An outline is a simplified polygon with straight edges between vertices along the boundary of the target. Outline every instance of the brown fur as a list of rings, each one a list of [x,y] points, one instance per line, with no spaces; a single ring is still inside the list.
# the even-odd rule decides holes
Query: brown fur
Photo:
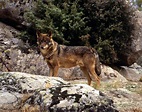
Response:
[[[61,68],[68,68],[73,67],[78,65],[83,72],[86,77],[87,77],[88,83],[90,86],[92,80],[90,76],[91,74],[93,78],[94,78],[97,83],[97,85],[100,85],[100,81],[98,76],[100,75],[101,71],[99,57],[95,49],[84,46],[70,46],[60,45],[52,39],[52,34],[45,34],[37,32],[37,42],[41,53],[45,59],[50,69],[49,74],[49,76],[54,76],[56,77],[58,73],[58,69]]]

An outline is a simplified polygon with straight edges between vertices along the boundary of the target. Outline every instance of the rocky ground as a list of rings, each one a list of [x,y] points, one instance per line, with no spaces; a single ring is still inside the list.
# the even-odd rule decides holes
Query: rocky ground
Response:
[[[113,84],[111,84],[107,82],[102,82],[101,84],[102,86],[98,89],[102,92],[107,96],[114,101],[114,104],[120,112],[142,112],[142,82],[131,82],[129,81],[125,83],[118,82]],[[83,83],[85,81],[81,80],[83,81],[76,80],[76,83],[79,82]]]
[[[17,72],[5,72],[1,73],[0,74],[0,82],[1,80],[0,89],[0,112],[52,112],[89,112],[87,111],[94,112],[118,112],[116,108],[113,103],[113,101],[101,92],[97,90],[96,90],[92,87],[85,84],[71,84],[65,81],[60,78],[35,75]]]
[[[70,81],[65,81],[62,79],[58,77],[50,77],[30,74],[18,72],[1,72],[0,75],[0,108],[0,112],[52,112],[59,112],[57,111],[64,112],[72,112],[70,111],[77,112],[89,112],[87,111],[96,112],[142,112],[142,82],[132,82],[128,81],[123,77],[121,77],[121,80],[118,80],[119,76],[120,75],[116,72],[113,73],[116,75],[115,80],[113,80],[101,81],[101,85],[100,88],[94,89],[95,85],[95,82],[92,83],[92,87],[91,87],[83,83],[87,83],[85,79]]]
[[[132,81],[128,80],[119,73],[111,68],[106,66],[101,70],[103,70],[101,76],[101,85],[98,89],[115,102],[114,103],[114,104],[120,112],[142,112],[142,82],[140,81]],[[80,80],[82,81],[76,80],[74,81],[69,81],[72,83],[83,83],[86,81],[84,80]],[[92,86],[95,87],[95,85],[93,82]]]

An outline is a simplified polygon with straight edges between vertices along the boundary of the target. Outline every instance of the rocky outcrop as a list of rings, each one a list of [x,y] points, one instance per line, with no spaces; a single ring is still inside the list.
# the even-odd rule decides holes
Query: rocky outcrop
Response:
[[[77,112],[87,111],[100,112],[117,112],[117,111],[113,104],[113,101],[105,96],[104,94],[97,90],[85,84],[71,84],[65,81],[60,78],[40,76],[38,75],[33,75],[24,73],[12,72],[11,73],[5,72],[1,72],[0,75],[0,82],[1,80],[0,89],[0,111],[3,112],[9,112],[7,111],[18,112],[20,111],[25,112],[72,112],[70,111]]]
[[[20,12],[19,11],[17,8],[12,7],[10,8],[0,9],[0,21],[1,21],[7,24],[8,25],[12,26],[19,29],[22,28],[24,28],[24,25],[22,25],[22,22],[19,17]]]
[[[121,65],[125,66],[129,66],[136,62],[138,59],[142,54],[142,42],[141,44],[142,40],[142,11],[137,11],[135,12],[136,16],[136,19],[133,21],[136,21],[136,23],[134,31],[132,38],[132,42],[131,45],[128,45],[128,49],[123,52],[124,53],[120,55],[120,57]]]
[[[127,80],[132,81],[140,81],[140,80],[142,76],[142,67],[136,63],[135,63],[129,67],[123,66],[119,69],[119,73],[121,73],[121,75],[125,77]]]
[[[15,28],[19,30],[24,30],[29,27],[28,26],[25,22],[24,19],[24,16],[23,18],[25,10],[30,9],[33,5],[33,1],[31,0],[30,1],[24,0],[20,1],[18,0],[10,0],[8,1],[0,1],[0,21],[5,23],[6,24]]]
[[[81,80],[71,81],[67,82],[62,79],[58,77],[50,77],[30,74],[18,72],[0,72],[0,112],[72,112],[70,111],[77,112],[88,111],[97,112],[118,112],[116,111],[125,112],[127,111],[132,112],[141,112],[142,110],[141,108],[142,104],[142,85],[140,81],[139,83],[133,82],[123,81],[121,77],[121,79],[116,81],[113,77],[109,77],[111,78],[106,80],[105,81],[101,80],[101,87],[97,90],[85,84],[82,84],[87,81]],[[111,74],[114,71],[109,68],[110,72]],[[108,71],[107,74],[109,73]],[[72,83],[77,83],[75,84]]]
[[[124,83],[128,82],[127,81],[125,77],[123,76],[117,71],[108,66],[104,65],[101,66],[102,72],[100,76],[102,81],[111,83],[112,84],[116,83],[116,82],[120,83],[118,82]]]

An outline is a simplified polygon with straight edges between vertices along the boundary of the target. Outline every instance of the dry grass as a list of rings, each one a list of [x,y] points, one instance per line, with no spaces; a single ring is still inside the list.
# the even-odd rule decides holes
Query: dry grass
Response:
[[[142,96],[142,82],[130,82],[126,84],[126,89],[128,89],[130,91],[135,92]]]
[[[139,109],[126,109],[119,112],[142,112],[142,108],[137,108]]]

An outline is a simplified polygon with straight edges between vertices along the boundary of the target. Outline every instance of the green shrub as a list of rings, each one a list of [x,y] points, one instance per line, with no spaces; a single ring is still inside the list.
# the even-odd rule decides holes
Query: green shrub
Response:
[[[54,39],[60,43],[71,45],[82,45],[81,40],[79,37],[83,35],[87,34],[90,29],[91,28],[87,27],[85,21],[84,23],[83,13],[78,11],[77,7],[77,3],[76,1],[70,2],[63,2],[55,0],[54,0],[44,3],[40,0],[38,0],[35,7],[33,10],[26,13],[25,12],[25,17],[27,21],[31,23],[32,27],[35,27],[36,29],[46,33],[49,31],[47,30],[51,30],[54,35],[53,36]]]
[[[134,21],[132,21],[132,17],[134,17],[134,8],[129,4],[127,4],[125,0],[83,0],[81,1],[80,2],[80,8],[83,10],[81,10],[84,14],[85,17],[87,17],[86,22],[88,27],[91,27],[91,31],[90,29],[89,33],[91,35],[90,42],[91,46],[94,46],[98,51],[101,57],[101,60],[105,63],[110,64],[119,62],[119,54],[125,52],[126,52],[127,46],[131,43],[133,31],[135,26]]]

